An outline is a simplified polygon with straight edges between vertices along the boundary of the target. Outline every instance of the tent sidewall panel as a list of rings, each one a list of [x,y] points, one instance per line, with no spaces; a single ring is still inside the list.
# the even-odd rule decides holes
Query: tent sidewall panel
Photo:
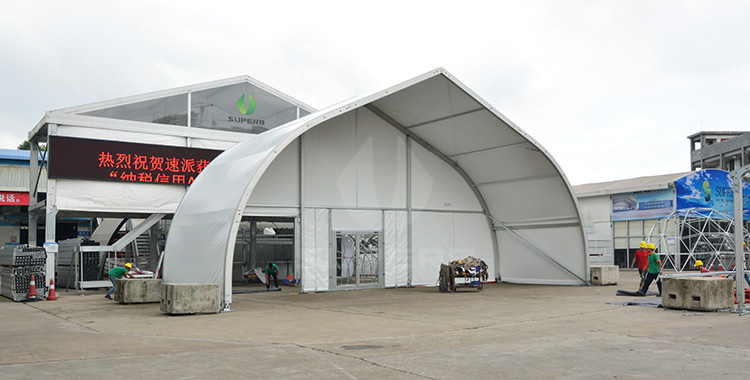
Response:
[[[588,275],[588,258],[583,254],[586,248],[582,239],[574,239],[570,237],[581,233],[580,227],[576,226],[564,227],[515,229],[514,234],[503,229],[497,230],[497,235],[500,252],[499,270],[503,282],[550,284],[581,285]],[[556,264],[552,260],[565,266],[570,271],[579,275],[583,272],[584,279],[578,279]],[[534,243],[534,248],[525,242],[521,238]],[[544,255],[550,256],[551,260]]]

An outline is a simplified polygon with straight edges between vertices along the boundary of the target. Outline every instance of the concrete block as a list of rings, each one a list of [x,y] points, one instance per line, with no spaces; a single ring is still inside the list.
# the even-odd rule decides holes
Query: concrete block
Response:
[[[221,311],[221,294],[219,284],[180,284],[164,283],[162,286],[161,311],[170,314],[188,314],[211,313],[217,313]]]
[[[595,266],[590,266],[590,273],[591,281],[592,285],[615,285],[619,280],[619,267],[615,265],[599,265]]]
[[[154,303],[161,302],[162,292],[161,288],[163,281],[162,279],[147,279],[137,278],[135,279],[121,278],[115,281],[114,300],[122,304],[143,303]]]
[[[668,308],[686,310],[715,311],[734,307],[734,281],[730,278],[706,277],[681,277],[677,278],[662,278],[662,305]]]

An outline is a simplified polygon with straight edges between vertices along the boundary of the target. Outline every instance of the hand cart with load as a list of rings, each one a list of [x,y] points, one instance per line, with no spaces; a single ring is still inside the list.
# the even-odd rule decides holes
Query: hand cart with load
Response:
[[[462,260],[454,260],[447,264],[441,264],[439,279],[439,288],[441,292],[455,292],[458,287],[476,287],[477,291],[481,291],[484,283],[488,279],[487,265],[483,260],[469,256]]]

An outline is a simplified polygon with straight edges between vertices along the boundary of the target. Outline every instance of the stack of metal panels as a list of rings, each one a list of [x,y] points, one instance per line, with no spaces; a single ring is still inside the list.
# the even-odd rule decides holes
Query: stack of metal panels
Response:
[[[58,241],[58,249],[56,267],[56,289],[64,289],[75,288],[75,281],[76,277],[75,270],[75,248],[80,245],[80,238]]]
[[[46,291],[46,260],[47,256],[45,248],[39,247],[30,247],[26,245],[19,246],[4,246],[0,248],[0,294],[15,301],[20,301],[27,300],[32,274],[34,277],[35,285],[40,298],[43,298]]]

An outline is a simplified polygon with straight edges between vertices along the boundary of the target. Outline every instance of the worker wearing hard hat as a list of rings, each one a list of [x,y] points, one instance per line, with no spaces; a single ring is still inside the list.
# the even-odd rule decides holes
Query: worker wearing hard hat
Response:
[[[640,244],[640,249],[636,251],[634,255],[634,259],[631,263],[630,269],[634,269],[633,268],[637,260],[638,270],[639,274],[641,278],[641,281],[638,288],[642,288],[646,272],[646,269],[648,265],[648,251],[646,250],[647,244],[644,240]]]
[[[662,270],[662,264],[660,258],[658,254],[654,252],[655,248],[654,243],[647,243],[647,250],[649,254],[648,259],[648,265],[647,274],[644,280],[644,284],[638,292],[639,295],[645,296],[652,281],[656,280],[657,286],[659,291],[657,296],[661,296],[662,289],[662,285],[660,279],[658,278]]]
[[[264,269],[266,276],[266,287],[268,291],[270,287],[270,278],[273,277],[274,283],[274,287],[278,289],[278,275],[279,269],[277,265],[273,263],[269,262],[265,268]]]
[[[127,263],[122,267],[116,267],[109,271],[108,275],[109,279],[112,283],[112,287],[105,296],[105,298],[112,299],[111,294],[113,293],[116,279],[124,277],[129,278],[134,278],[129,272],[132,268],[132,264]]]
[[[703,262],[700,260],[696,260],[694,266],[695,264],[695,268],[699,270],[702,273],[707,273],[710,271],[703,266]]]

